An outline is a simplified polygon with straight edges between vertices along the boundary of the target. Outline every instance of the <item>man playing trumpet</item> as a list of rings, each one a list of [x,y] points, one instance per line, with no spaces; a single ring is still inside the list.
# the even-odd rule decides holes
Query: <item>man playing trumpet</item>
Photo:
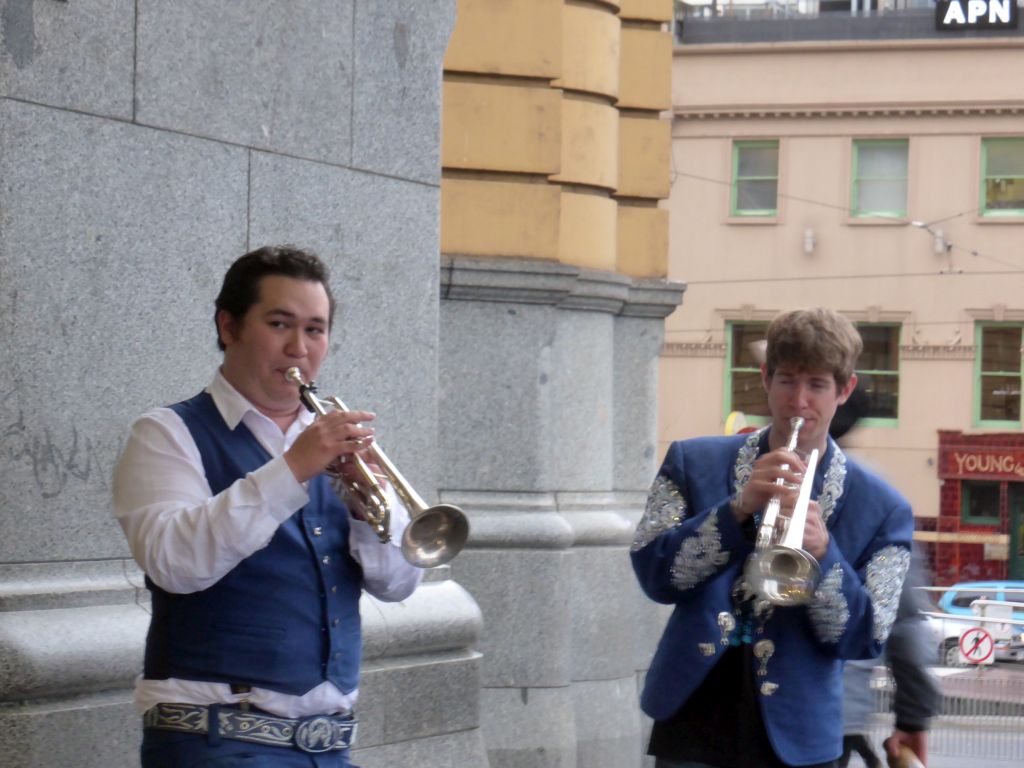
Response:
[[[907,502],[881,479],[847,458],[827,433],[834,413],[856,387],[854,367],[863,345],[851,322],[829,309],[807,309],[782,314],[770,323],[762,378],[771,417],[770,425],[755,433],[675,442],[670,448],[652,488],[632,546],[632,563],[643,590],[655,601],[675,605],[651,665],[642,696],[642,708],[655,720],[649,748],[659,768],[777,768],[781,766],[834,766],[842,748],[842,660],[878,657],[895,619],[900,590],[909,561],[914,518]],[[803,604],[792,605],[766,600],[744,569],[754,550],[762,513],[773,497],[779,500],[785,518],[792,511],[804,479],[805,460],[815,448],[820,456],[815,474],[808,477],[812,499],[807,507],[801,547],[816,560],[821,576]],[[794,450],[787,449],[794,419],[801,420]]]
[[[147,639],[144,672],[136,684],[135,702],[144,719],[143,768],[202,765],[348,766],[361,650],[359,599],[362,589],[385,601],[400,601],[415,591],[423,573],[404,559],[398,543],[410,516],[390,491],[392,542],[383,544],[368,524],[352,517],[323,474],[329,465],[343,472],[373,439],[372,413],[332,411],[317,419],[301,404],[299,389],[285,372],[296,367],[307,381],[314,379],[326,354],[335,306],[325,265],[314,254],[289,247],[264,247],[241,256],[229,269],[215,303],[215,322],[223,361],[211,384],[199,395],[178,404],[150,411],[135,422],[114,476],[114,510],[152,593],[153,615]]]

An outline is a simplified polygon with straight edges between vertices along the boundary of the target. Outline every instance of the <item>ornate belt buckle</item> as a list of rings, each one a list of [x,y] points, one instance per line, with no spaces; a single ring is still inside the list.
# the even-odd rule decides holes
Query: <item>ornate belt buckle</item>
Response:
[[[302,719],[295,728],[294,739],[297,748],[308,753],[318,753],[330,751],[335,748],[338,740],[340,726],[328,716],[313,716]]]

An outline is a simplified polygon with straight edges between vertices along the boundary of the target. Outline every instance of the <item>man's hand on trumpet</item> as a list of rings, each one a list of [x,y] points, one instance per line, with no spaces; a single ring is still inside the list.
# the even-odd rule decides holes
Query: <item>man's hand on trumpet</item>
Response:
[[[333,410],[316,419],[296,440],[290,449],[283,456],[298,482],[306,482],[321,473],[336,461],[343,467],[352,462],[341,461],[366,449],[373,442],[374,429],[361,424],[375,419],[375,414],[370,412]]]
[[[782,502],[782,508],[791,510],[796,501],[805,464],[797,454],[784,448],[779,448],[761,456],[755,461],[750,479],[742,491],[733,501],[732,510],[738,522],[742,523],[765,507],[773,497],[778,496]]]
[[[828,531],[821,515],[821,509],[816,501],[809,501],[808,509],[804,531],[803,548],[819,561],[825,556],[830,538]]]
[[[341,455],[327,467],[327,471],[341,476],[350,484],[363,485],[363,476],[354,458],[358,456],[382,489],[387,489],[389,481],[388,477],[377,462],[374,451],[369,450],[372,441],[363,441],[362,447],[353,453]]]
[[[779,448],[760,457],[755,461],[750,479],[742,491],[733,501],[731,507],[736,520],[742,524],[757,512],[762,511],[773,497],[779,497],[781,516],[790,518],[796,504],[806,465],[798,454],[785,448]],[[825,555],[829,540],[829,534],[822,518],[820,507],[816,501],[809,501],[802,547],[819,561]]]

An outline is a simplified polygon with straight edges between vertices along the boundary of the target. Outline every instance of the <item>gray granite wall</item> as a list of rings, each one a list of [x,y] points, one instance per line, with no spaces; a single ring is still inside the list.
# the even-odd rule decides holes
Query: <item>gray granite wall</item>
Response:
[[[478,648],[483,654],[483,727],[491,768],[628,768],[640,766],[645,726],[638,707],[637,678],[650,659],[650,635],[663,617],[640,595],[628,561],[628,547],[656,466],[656,365],[662,338],[662,320],[681,300],[682,286],[541,261],[445,257],[442,262],[440,432],[442,464],[439,474],[441,497],[471,510],[472,528],[469,546],[451,566],[454,574],[479,602],[486,622]]]
[[[137,765],[138,725],[129,700],[148,621],[146,592],[110,510],[110,476],[130,420],[146,408],[190,396],[207,383],[219,358],[214,342],[211,305],[225,267],[247,248],[289,241],[315,249],[330,262],[340,306],[329,359],[321,376],[325,388],[377,410],[380,441],[420,492],[431,498],[438,484],[438,348],[439,138],[441,61],[454,20],[455,0],[411,4],[394,0],[213,1],[105,0],[1,0],[0,5],[0,318],[3,324],[0,376],[0,687],[0,752],[6,767]],[[401,607],[365,601],[366,655],[358,761],[365,767],[417,765],[486,766],[479,715],[481,613],[472,597],[442,567]]]

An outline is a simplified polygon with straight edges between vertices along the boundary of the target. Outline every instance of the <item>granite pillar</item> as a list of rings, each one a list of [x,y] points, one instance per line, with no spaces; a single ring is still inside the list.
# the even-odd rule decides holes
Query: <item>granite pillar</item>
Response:
[[[0,375],[0,689],[0,752],[4,768],[114,767],[138,765],[139,720],[130,702],[149,619],[147,593],[110,507],[110,478],[131,420],[146,408],[192,396],[208,383],[219,360],[212,321],[213,301],[226,265],[253,246],[287,242],[314,249],[328,262],[339,305],[323,387],[378,412],[381,443],[424,497],[437,489],[438,290],[441,62],[454,21],[455,0],[412,5],[394,0],[208,2],[0,0],[0,315],[5,327]],[[471,596],[441,567],[409,600],[394,605],[363,598],[365,641],[358,761],[366,768],[424,765],[486,767],[479,716],[481,612]]]
[[[642,729],[637,700],[637,625],[643,608],[628,561],[628,544],[654,470],[655,414],[652,393],[663,317],[679,303],[681,286],[663,281],[631,279],[615,273],[534,260],[451,257],[442,261],[441,356],[441,496],[469,510],[473,527],[468,548],[451,568],[481,606],[486,624],[478,648],[483,654],[483,727],[492,768],[619,767],[640,765]]]

